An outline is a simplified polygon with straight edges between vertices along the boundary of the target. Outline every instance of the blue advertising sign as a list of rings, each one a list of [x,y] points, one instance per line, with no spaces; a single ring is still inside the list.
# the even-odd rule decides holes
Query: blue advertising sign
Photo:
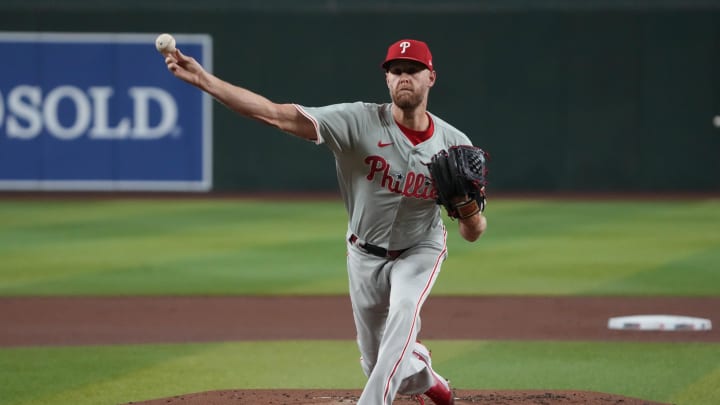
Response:
[[[206,191],[212,187],[212,131],[211,98],[194,87],[177,79],[167,70],[162,56],[155,48],[156,34],[116,33],[52,33],[0,32],[0,53],[4,61],[0,64],[0,190],[137,190],[160,191]],[[212,40],[207,34],[174,35],[181,52],[195,58],[210,72],[212,67]]]

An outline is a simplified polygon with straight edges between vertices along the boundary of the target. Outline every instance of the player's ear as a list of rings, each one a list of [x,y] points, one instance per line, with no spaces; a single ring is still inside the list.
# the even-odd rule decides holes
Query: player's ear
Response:
[[[429,81],[429,87],[431,87],[434,85],[437,78],[437,74],[435,70],[430,70]]]

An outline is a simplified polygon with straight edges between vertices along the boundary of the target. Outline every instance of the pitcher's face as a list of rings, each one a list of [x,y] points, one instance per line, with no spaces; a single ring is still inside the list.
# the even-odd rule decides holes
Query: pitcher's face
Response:
[[[393,103],[402,109],[410,109],[415,108],[422,104],[426,99],[428,95],[430,87],[434,85],[436,74],[421,63],[408,60],[399,60],[391,63],[388,67],[386,75],[386,80]]]

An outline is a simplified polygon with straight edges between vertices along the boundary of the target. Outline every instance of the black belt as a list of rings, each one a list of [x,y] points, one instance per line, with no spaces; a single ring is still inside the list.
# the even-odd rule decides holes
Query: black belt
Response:
[[[394,260],[398,257],[404,252],[409,249],[395,250],[388,250],[379,246],[366,243],[357,243],[358,246],[366,251],[371,254],[382,258],[386,258],[390,260]],[[359,239],[356,235],[352,234],[349,239],[350,244],[355,244]]]

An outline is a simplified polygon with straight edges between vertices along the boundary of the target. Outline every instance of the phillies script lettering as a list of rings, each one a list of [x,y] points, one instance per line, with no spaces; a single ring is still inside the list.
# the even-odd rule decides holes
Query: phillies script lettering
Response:
[[[390,174],[390,164],[383,158],[379,156],[373,155],[365,158],[365,163],[369,165],[370,169],[367,179],[373,181],[376,175],[381,176],[380,185],[392,192],[400,194],[407,197],[430,200],[437,199],[437,194],[432,184],[431,179],[422,173],[416,173],[410,170],[405,177],[401,176],[395,177]]]

